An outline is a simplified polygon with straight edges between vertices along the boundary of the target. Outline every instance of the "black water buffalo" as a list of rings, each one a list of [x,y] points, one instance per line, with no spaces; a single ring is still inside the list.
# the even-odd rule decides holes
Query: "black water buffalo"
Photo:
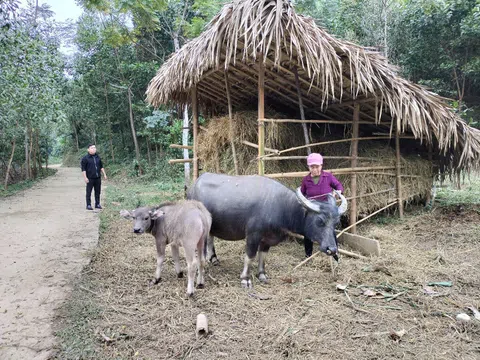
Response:
[[[258,267],[258,279],[263,282],[267,281],[264,265],[265,257],[270,247],[277,244],[286,238],[288,231],[303,235],[315,242],[319,243],[321,250],[329,255],[337,256],[337,244],[335,232],[335,226],[339,221],[341,214],[346,211],[347,204],[345,198],[340,195],[342,203],[338,208],[333,197],[327,202],[307,201],[298,188],[296,193],[277,181],[262,176],[230,176],[219,174],[203,173],[187,192],[187,198],[197,200],[203,203],[212,216],[212,225],[207,249],[209,261],[217,261],[212,236],[218,237],[226,240],[240,240],[246,238],[246,253],[244,267],[241,277],[242,286],[251,288],[250,271],[251,263],[259,250]]]

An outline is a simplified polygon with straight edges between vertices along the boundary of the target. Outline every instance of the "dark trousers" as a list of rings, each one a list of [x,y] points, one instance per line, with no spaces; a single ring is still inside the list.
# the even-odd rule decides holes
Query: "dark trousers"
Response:
[[[99,205],[100,203],[101,182],[101,178],[94,178],[92,179],[88,179],[89,181],[86,185],[86,202],[87,206],[92,204],[91,203],[91,196],[92,190],[93,188],[95,192],[94,197],[95,195],[95,205]]]

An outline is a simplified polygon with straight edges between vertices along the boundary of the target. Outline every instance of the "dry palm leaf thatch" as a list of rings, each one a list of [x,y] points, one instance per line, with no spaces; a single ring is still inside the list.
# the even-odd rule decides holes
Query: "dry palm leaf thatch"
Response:
[[[232,100],[237,108],[249,108],[256,97],[257,63],[263,61],[267,72],[266,85],[267,103],[277,107],[288,106],[292,109],[298,109],[292,70],[298,68],[306,111],[313,115],[323,114],[333,119],[352,114],[352,107],[342,104],[357,99],[367,100],[363,106],[360,117],[375,123],[389,121],[391,131],[396,127],[413,134],[416,138],[436,145],[436,152],[441,153],[448,165],[448,170],[478,168],[480,160],[480,131],[469,127],[449,108],[444,99],[422,87],[398,76],[397,71],[381,54],[349,42],[337,39],[315,24],[314,19],[296,14],[290,0],[237,0],[225,6],[212,20],[202,34],[185,45],[163,64],[147,88],[147,101],[155,106],[168,103],[188,103],[192,86],[198,86],[200,104],[205,108],[227,109],[223,84],[225,70],[232,70]]]

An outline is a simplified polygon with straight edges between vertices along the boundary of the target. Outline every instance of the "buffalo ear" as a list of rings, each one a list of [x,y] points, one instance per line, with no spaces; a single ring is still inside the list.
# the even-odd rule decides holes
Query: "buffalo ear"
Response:
[[[157,209],[153,211],[149,211],[150,216],[152,220],[156,220],[164,216],[165,214],[162,210],[158,209]]]
[[[124,217],[126,219],[133,219],[133,213],[127,210],[121,210],[120,212],[120,216]]]

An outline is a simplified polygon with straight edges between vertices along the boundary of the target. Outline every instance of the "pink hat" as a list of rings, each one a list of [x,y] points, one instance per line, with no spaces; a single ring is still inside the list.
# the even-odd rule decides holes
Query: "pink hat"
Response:
[[[308,166],[315,165],[323,165],[323,156],[318,153],[311,153],[307,158],[307,164]]]

